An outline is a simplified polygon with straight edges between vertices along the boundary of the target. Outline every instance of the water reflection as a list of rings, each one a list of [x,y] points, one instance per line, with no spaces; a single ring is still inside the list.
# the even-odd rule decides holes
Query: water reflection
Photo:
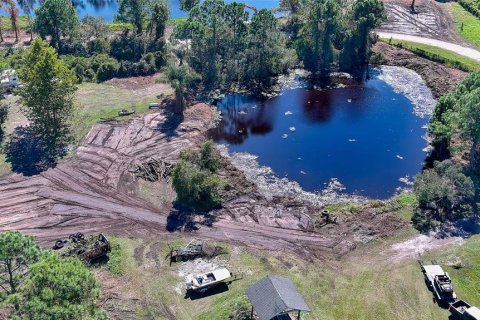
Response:
[[[297,181],[307,191],[320,190],[331,178],[338,178],[346,187],[346,192],[359,194],[376,198],[385,198],[391,196],[398,187],[405,187],[399,179],[408,175],[413,176],[420,171],[425,154],[422,150],[426,145],[426,141],[422,139],[428,119],[421,119],[413,114],[413,106],[408,99],[397,93],[382,80],[374,79],[360,86],[320,91],[304,89],[287,90],[277,97],[266,101],[240,95],[228,96],[217,104],[223,119],[211,135],[217,142],[226,143],[230,152],[246,152],[256,155],[260,164],[271,167],[276,174]]]

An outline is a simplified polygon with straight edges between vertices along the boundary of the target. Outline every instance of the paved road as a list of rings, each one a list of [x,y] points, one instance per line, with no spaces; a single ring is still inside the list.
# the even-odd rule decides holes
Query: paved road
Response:
[[[417,36],[402,34],[383,32],[378,31],[377,34],[382,38],[392,38],[397,40],[401,40],[414,42],[433,46],[448,50],[456,53],[463,56],[468,57],[480,62],[480,51],[470,48],[466,47],[456,44],[439,40]]]

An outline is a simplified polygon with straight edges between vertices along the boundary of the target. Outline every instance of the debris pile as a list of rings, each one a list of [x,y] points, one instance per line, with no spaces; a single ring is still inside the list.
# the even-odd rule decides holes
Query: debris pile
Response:
[[[167,179],[171,174],[174,168],[174,164],[160,159],[156,159],[152,158],[142,163],[135,165],[133,170],[129,171],[137,178],[141,178],[148,181],[153,182],[158,181],[162,179]]]

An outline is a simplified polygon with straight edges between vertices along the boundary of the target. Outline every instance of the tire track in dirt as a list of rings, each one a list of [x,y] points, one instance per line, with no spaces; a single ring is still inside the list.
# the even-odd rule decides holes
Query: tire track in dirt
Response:
[[[13,174],[0,180],[0,230],[19,230],[35,236],[41,243],[50,244],[52,240],[80,231],[85,233],[101,231],[119,235],[153,239],[171,234],[168,230],[169,219],[176,210],[170,205],[159,210],[135,195],[134,180],[128,170],[134,165],[152,157],[176,161],[182,149],[195,147],[204,138],[204,134],[214,117],[213,107],[199,103],[185,112],[183,121],[173,125],[168,113],[149,114],[126,123],[100,123],[95,125],[80,144],[73,158],[36,176],[30,177]],[[400,219],[385,214],[379,215],[368,212],[358,215],[357,222],[352,221],[342,226],[332,226],[322,229],[322,234],[301,230],[300,223],[292,224],[292,229],[278,228],[273,218],[273,225],[261,225],[261,212],[288,214],[292,210],[279,203],[269,203],[256,193],[245,197],[245,201],[233,201],[217,212],[212,224],[197,224],[192,232],[195,237],[236,243],[264,249],[277,250],[291,250],[319,257],[328,257],[345,253],[353,249],[355,241],[363,231],[382,237],[386,224],[391,230],[403,225]],[[253,212],[244,206],[253,204],[257,210],[255,219],[245,219],[241,216],[236,217],[232,212]],[[359,228],[363,219],[371,222],[367,228]],[[287,219],[296,219],[294,214]]]

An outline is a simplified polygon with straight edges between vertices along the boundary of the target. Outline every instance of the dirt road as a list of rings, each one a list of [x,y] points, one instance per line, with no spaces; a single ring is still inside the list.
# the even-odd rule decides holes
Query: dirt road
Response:
[[[430,38],[412,35],[396,33],[378,31],[377,34],[382,38],[392,38],[398,40],[410,41],[412,42],[429,45],[437,47],[454,52],[458,54],[475,60],[480,62],[480,51],[467,47],[453,43]]]
[[[166,113],[149,114],[126,123],[99,123],[94,126],[78,148],[73,158],[36,176],[29,177],[13,174],[0,180],[0,230],[19,230],[37,237],[42,243],[47,244],[53,240],[80,231],[85,233],[99,231],[133,237],[150,238],[172,235],[172,231],[194,232],[196,237],[227,241],[265,249],[280,250],[308,251],[318,257],[343,254],[352,250],[357,242],[385,236],[404,224],[400,219],[392,215],[365,211],[341,225],[322,228],[321,234],[302,230],[302,222],[306,215],[297,214],[304,210],[301,205],[287,205],[277,201],[268,202],[257,194],[232,200],[212,218],[213,223],[198,223],[204,216],[195,216],[182,225],[181,213],[170,204],[159,209],[136,195],[135,181],[129,171],[133,165],[153,157],[174,161],[178,158],[180,150],[193,147],[204,138],[204,133],[213,116],[213,108],[199,103],[185,111],[184,119],[179,119]],[[278,222],[285,217],[291,226],[282,227]],[[264,213],[269,219],[262,218]]]

